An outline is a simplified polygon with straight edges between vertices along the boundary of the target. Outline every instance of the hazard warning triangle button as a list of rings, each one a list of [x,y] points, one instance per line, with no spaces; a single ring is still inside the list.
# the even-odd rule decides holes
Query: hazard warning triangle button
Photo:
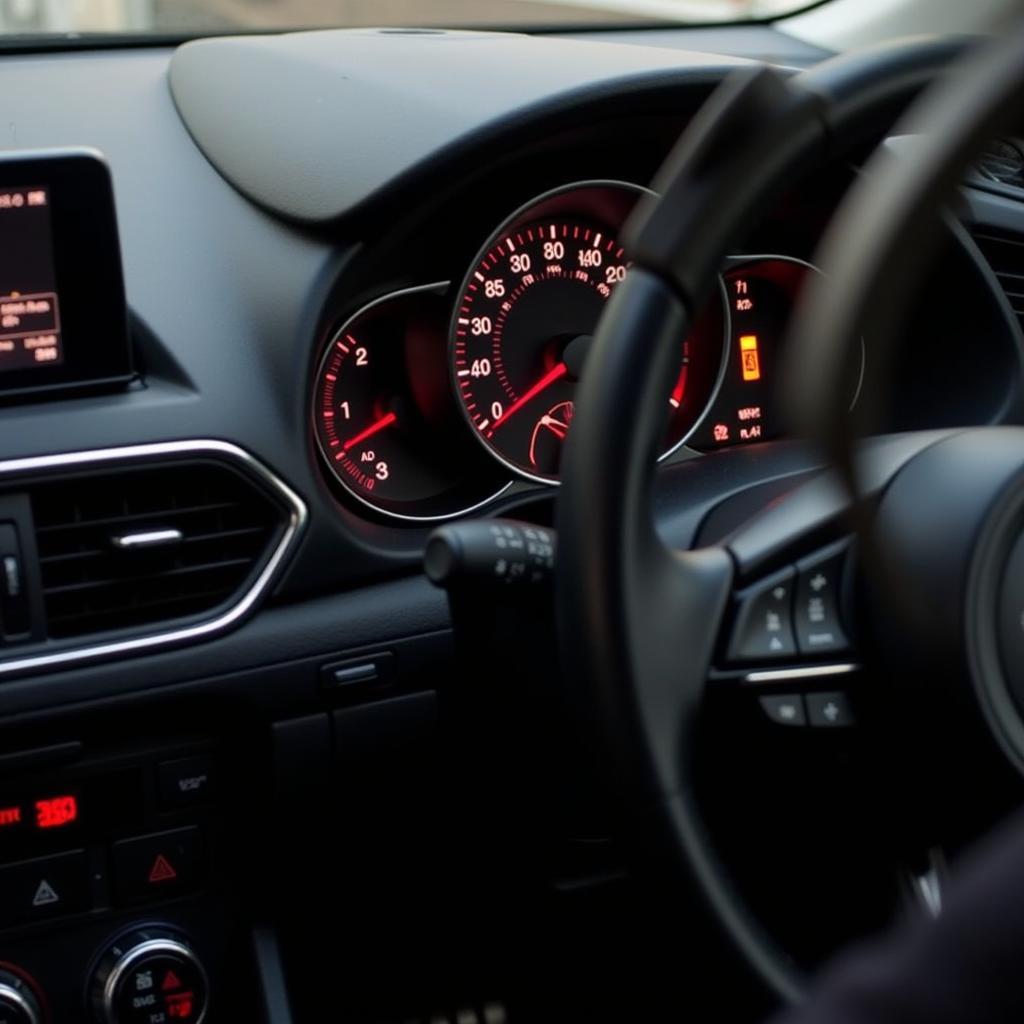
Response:
[[[155,859],[148,875],[148,879],[150,883],[161,883],[170,881],[176,879],[178,875],[176,870],[168,859],[162,854],[158,854]]]
[[[60,896],[48,880],[42,879],[36,889],[32,902],[33,907],[40,907],[55,904],[60,902]]]
[[[166,991],[173,990],[182,988],[182,982],[174,971],[169,969],[166,973],[161,985],[161,990]]]
[[[93,868],[86,850],[78,850],[0,867],[0,928],[76,913],[91,909],[93,902]],[[5,1018],[0,1012],[0,1022]]]
[[[203,850],[202,833],[196,826],[123,840],[114,844],[111,852],[114,895],[119,905],[144,903],[181,895],[196,888],[201,881],[203,865]]]

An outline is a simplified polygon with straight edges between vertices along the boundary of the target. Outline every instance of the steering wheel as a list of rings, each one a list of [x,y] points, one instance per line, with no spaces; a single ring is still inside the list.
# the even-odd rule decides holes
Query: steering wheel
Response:
[[[656,527],[653,506],[654,469],[677,349],[744,226],[762,216],[780,190],[821,161],[862,143],[948,63],[950,48],[918,43],[844,60],[790,80],[767,68],[736,73],[719,88],[685,132],[652,188],[660,195],[636,213],[628,241],[634,264],[604,313],[579,391],[575,423],[566,446],[558,505],[557,622],[565,667],[631,805],[646,809],[683,867],[691,872],[736,948],[784,1001],[798,1001],[806,978],[742,899],[716,849],[695,796],[695,735],[727,619],[751,584],[807,553],[826,524],[853,522],[865,575],[901,585],[903,598],[885,607],[876,586],[862,625],[877,658],[971,712],[1024,772],[1024,431],[1013,427],[934,432],[856,448],[852,439],[869,421],[853,422],[844,395],[861,337],[869,334],[876,354],[890,344],[897,315],[924,265],[941,206],[953,200],[970,158],[1024,107],[1024,23],[979,53],[973,50],[913,105],[897,133],[920,136],[911,161],[876,152],[833,220],[818,258],[825,276],[805,297],[790,344],[790,407],[800,410],[804,430],[823,444],[836,472],[808,484],[719,545],[684,551],[668,549]],[[835,674],[853,667],[818,658],[788,674],[789,687],[835,688]],[[745,685],[772,679],[769,671],[746,674]]]

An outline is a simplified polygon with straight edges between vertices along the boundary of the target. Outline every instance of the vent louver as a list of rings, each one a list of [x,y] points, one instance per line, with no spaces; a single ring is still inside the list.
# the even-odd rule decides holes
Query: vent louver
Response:
[[[48,632],[51,639],[64,639],[206,616],[240,596],[269,558],[286,525],[284,511],[254,482],[224,463],[198,460],[104,470],[34,484],[30,489]]]
[[[991,232],[975,231],[972,236],[990,266],[1019,321],[1024,329],[1024,238],[1016,238]]]
[[[1002,185],[1017,189],[1024,189],[1024,152],[1015,141],[1001,139],[990,144],[976,163],[977,169],[983,177]]]

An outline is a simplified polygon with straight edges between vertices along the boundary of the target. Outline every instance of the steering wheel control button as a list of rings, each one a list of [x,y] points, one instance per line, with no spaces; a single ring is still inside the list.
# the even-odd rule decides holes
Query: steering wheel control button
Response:
[[[177,1021],[193,1024],[201,1024],[207,1014],[208,984],[205,971],[196,955],[182,938],[169,930],[145,928],[130,934],[117,942],[101,958],[92,982],[92,1003],[103,1024],[172,1024]]]
[[[787,569],[743,592],[739,598],[739,610],[729,646],[728,657],[730,661],[759,661],[792,658],[798,653],[793,631],[792,610],[795,575],[794,569]]]
[[[847,550],[845,542],[841,550],[832,549],[798,564],[798,579],[796,593],[794,624],[798,647],[802,655],[834,654],[848,651],[849,643],[841,624],[839,612],[842,573]]]
[[[847,695],[841,692],[810,693],[805,698],[811,727],[826,728],[845,728],[854,726],[856,722]]]
[[[769,720],[777,725],[790,726],[804,726],[808,723],[803,698],[799,695],[771,695],[759,697],[759,702],[762,709]]]
[[[112,849],[113,878],[115,898],[119,905],[131,905],[178,897],[197,889],[202,877],[203,859],[202,836],[197,826],[129,839],[115,843]]]
[[[0,869],[0,924],[6,925],[30,923],[89,910],[92,905],[92,881],[87,855],[82,850],[15,864]]]
[[[157,772],[160,803],[165,809],[172,810],[204,804],[210,800],[214,791],[216,775],[213,759],[205,754],[161,763],[158,767]]]
[[[0,967],[0,1024],[42,1024],[44,1017],[38,996],[26,979],[12,970]]]

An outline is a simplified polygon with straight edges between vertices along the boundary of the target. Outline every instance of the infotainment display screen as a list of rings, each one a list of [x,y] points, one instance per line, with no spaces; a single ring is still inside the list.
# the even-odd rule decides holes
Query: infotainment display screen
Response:
[[[59,301],[55,269],[48,188],[44,186],[28,186],[0,190],[0,300],[0,372],[63,363]]]
[[[103,157],[89,149],[0,155],[0,401],[38,393],[45,394],[83,387],[122,386],[134,377],[112,182]]]

